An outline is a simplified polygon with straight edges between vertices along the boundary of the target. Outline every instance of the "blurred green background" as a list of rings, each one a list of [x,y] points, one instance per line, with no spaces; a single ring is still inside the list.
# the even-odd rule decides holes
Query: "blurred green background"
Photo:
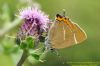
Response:
[[[72,21],[79,24],[85,31],[87,35],[87,40],[82,43],[78,45],[77,45],[67,48],[59,50],[58,52],[60,55],[60,57],[59,58],[56,54],[50,53],[46,54],[44,59],[47,61],[43,62],[34,62],[34,60],[28,61],[30,60],[26,60],[24,66],[70,66],[70,63],[68,62],[99,62],[100,60],[100,0],[33,0],[33,4],[40,5],[40,6],[44,12],[45,12],[49,15],[51,20],[54,20],[56,14],[62,12],[62,9],[65,9],[66,11],[66,15],[69,16]],[[18,26],[19,26],[21,21],[17,18],[16,18],[15,14],[17,14],[19,9],[28,5],[31,5],[28,2],[28,0],[0,0],[0,66],[15,66],[19,59],[20,59],[22,52],[15,44],[14,42],[14,38],[9,37],[9,35],[12,36],[16,36],[16,32],[18,31]]]

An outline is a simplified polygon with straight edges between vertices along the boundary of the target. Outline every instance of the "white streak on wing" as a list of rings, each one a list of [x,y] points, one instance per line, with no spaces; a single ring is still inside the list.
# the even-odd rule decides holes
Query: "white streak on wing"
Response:
[[[66,39],[65,34],[65,29],[64,32],[64,41]]]
[[[74,35],[74,39],[76,45],[78,43],[75,36],[75,32]]]
[[[64,41],[66,39],[65,35],[65,31],[64,26],[63,24],[63,34],[64,32],[63,37],[64,35]]]

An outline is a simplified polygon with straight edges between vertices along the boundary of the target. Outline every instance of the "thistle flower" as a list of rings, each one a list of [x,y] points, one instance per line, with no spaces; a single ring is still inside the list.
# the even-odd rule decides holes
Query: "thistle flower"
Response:
[[[23,18],[24,23],[22,24],[19,32],[18,31],[18,36],[21,37],[22,40],[24,37],[28,35],[29,36],[36,36],[34,35],[40,36],[44,30],[46,32],[49,27],[48,24],[49,24],[49,20],[47,15],[43,12],[37,8],[30,7],[26,7],[28,8],[25,8],[21,10],[20,9],[19,16],[22,20]]]

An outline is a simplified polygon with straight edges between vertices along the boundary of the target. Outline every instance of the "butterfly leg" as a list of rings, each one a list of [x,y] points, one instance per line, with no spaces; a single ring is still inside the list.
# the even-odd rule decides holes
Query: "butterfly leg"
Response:
[[[52,49],[50,41],[48,38],[48,35],[45,39],[45,43],[44,44],[45,50],[49,50]]]

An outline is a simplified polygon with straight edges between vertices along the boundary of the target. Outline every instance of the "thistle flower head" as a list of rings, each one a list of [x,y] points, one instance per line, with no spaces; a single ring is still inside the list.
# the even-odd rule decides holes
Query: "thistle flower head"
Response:
[[[27,8],[21,9],[19,13],[19,17],[23,19],[24,23],[22,25],[20,29],[19,35],[23,36],[26,35],[34,36],[35,34],[39,35],[44,31],[45,31],[49,28],[48,23],[49,25],[49,20],[47,15],[39,9],[38,8],[28,7]]]

